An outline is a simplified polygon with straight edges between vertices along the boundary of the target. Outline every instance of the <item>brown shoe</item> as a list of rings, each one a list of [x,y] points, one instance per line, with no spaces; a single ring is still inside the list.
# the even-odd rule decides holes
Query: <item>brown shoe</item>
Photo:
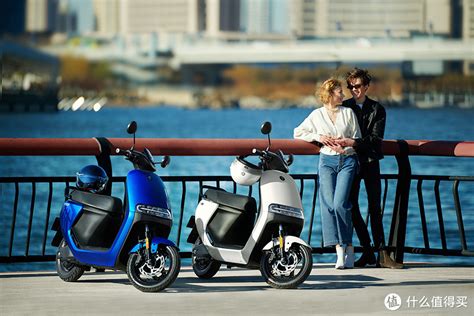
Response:
[[[379,263],[380,267],[385,268],[397,269],[401,269],[403,268],[403,264],[396,262],[389,256],[386,250],[380,250],[379,255]]]

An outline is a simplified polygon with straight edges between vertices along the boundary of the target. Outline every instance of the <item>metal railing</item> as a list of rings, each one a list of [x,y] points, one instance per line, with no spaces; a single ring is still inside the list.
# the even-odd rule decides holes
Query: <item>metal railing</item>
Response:
[[[393,208],[388,245],[397,261],[403,262],[404,253],[409,253],[452,256],[474,256],[468,245],[459,190],[460,183],[474,182],[474,176],[464,176],[411,175],[409,155],[474,156],[474,142],[441,142],[446,145],[446,152],[437,144],[432,151],[422,147],[429,143],[425,141],[385,141],[384,146],[384,154],[395,155],[399,168],[399,174],[382,175],[383,185],[383,194],[382,205],[385,216],[390,212],[386,210],[387,201],[393,202]],[[0,263],[53,261],[55,257],[55,249],[49,245],[53,235],[50,228],[53,219],[58,216],[63,197],[64,188],[75,182],[75,177],[0,177],[0,189],[2,193],[2,226],[0,240],[7,244],[0,247]],[[90,147],[90,140],[82,139],[64,147],[52,141],[36,140],[21,140],[0,139],[0,144],[4,149],[3,155],[49,155],[53,154],[58,155],[96,155],[98,162],[112,175],[110,156],[113,146],[110,140],[103,139],[93,140],[95,145],[99,144],[99,151]],[[186,209],[193,211],[202,190],[203,184],[211,183],[218,187],[225,184],[235,193],[238,187],[229,176],[164,176],[163,181],[168,185],[181,184],[181,196],[175,196],[174,211],[174,223],[172,235],[177,245],[186,248],[181,241],[185,235]],[[318,178],[316,174],[292,175],[299,185],[300,192],[305,210],[306,224],[302,235],[313,248],[313,253],[328,253],[334,250],[322,247],[321,228],[318,222],[317,183]],[[215,140],[192,140],[193,145],[186,144],[187,155],[236,155],[249,152],[249,148],[262,145],[260,140],[225,140],[225,144]],[[442,206],[440,194],[440,183],[452,182],[452,199],[455,209],[459,247],[452,247],[448,245],[445,227],[445,212]],[[423,246],[405,245],[406,232],[410,195],[410,187],[415,181]],[[441,247],[433,247],[429,235],[433,224],[427,221],[423,184],[430,181],[434,183],[433,188]],[[184,150],[174,142],[167,140],[157,140],[162,142],[158,148],[155,140],[149,142],[143,139],[137,141],[138,147],[146,145],[155,154],[185,155]],[[317,146],[297,141],[278,140],[273,142],[273,148],[281,148],[286,152],[305,154],[318,154]],[[393,181],[397,187],[393,198],[388,196],[389,188]],[[125,177],[111,177],[112,183],[125,183]],[[113,143],[117,147],[126,147],[122,143],[130,140],[115,139]],[[258,195],[258,189],[250,187],[246,193],[250,196]],[[39,190],[43,198],[41,211],[38,210],[38,194]],[[190,257],[189,251],[181,251],[182,257]],[[31,187],[29,194],[19,187]],[[192,198],[188,195],[191,191],[195,194]],[[315,239],[321,240],[318,245]],[[356,251],[362,250],[356,246]]]

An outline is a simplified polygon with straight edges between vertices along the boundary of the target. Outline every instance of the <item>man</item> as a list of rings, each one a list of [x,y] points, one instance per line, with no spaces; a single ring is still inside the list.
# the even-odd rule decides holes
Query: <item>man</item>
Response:
[[[391,268],[402,268],[403,265],[392,260],[385,249],[384,233],[382,220],[380,167],[379,160],[383,159],[382,142],[384,135],[386,116],[385,108],[379,103],[367,97],[366,93],[370,85],[371,77],[366,70],[356,68],[347,74],[346,78],[347,86],[353,97],[344,101],[343,106],[349,107],[355,112],[361,131],[362,137],[357,139],[343,138],[335,141],[342,146],[350,146],[354,147],[358,155],[360,163],[360,171],[354,180],[351,192],[352,214],[353,224],[363,249],[363,254],[355,263],[355,267],[364,267],[368,265],[375,265],[377,261],[371,243],[367,227],[361,215],[358,200],[361,180],[364,179],[367,195],[373,241],[375,250],[379,252],[378,264],[382,267]]]

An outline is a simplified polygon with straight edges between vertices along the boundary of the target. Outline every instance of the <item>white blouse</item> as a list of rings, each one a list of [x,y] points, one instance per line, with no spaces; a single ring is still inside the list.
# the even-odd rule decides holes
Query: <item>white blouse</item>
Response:
[[[337,138],[360,138],[361,134],[355,113],[348,107],[339,106],[339,110],[336,115],[335,123],[332,122],[326,109],[322,106],[311,113],[299,126],[294,129],[294,138],[303,140],[309,142],[320,141],[320,137],[323,135],[330,136]],[[321,153],[329,155],[336,155],[340,154],[326,146],[323,146],[320,151]],[[345,147],[344,149],[347,155],[355,154],[355,150],[351,147]]]

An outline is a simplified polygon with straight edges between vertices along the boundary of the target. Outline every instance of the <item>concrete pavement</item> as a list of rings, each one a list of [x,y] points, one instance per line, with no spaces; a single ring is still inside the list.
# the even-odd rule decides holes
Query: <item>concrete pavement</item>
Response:
[[[135,289],[129,282],[125,273],[110,271],[103,273],[87,272],[77,283],[66,283],[59,279],[55,272],[34,272],[0,273],[0,315],[79,315],[102,315],[106,314],[123,315],[267,315],[364,314],[413,314],[474,315],[474,267],[463,267],[410,264],[403,270],[396,270],[369,268],[346,270],[335,270],[331,264],[316,264],[306,282],[296,290],[279,290],[269,287],[261,277],[259,271],[223,267],[212,280],[199,280],[188,266],[183,267],[175,283],[169,288],[159,293],[143,293]]]

